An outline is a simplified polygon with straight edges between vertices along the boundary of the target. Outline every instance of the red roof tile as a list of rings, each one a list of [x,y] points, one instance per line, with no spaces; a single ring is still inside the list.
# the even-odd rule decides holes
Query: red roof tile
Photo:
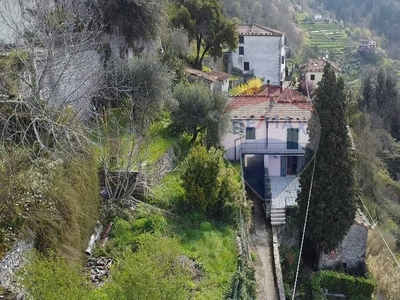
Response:
[[[229,113],[232,118],[243,119],[247,119],[251,118],[260,119],[282,120],[287,119],[307,120],[310,118],[312,110],[313,110],[311,102],[304,96],[295,90],[287,88],[281,91],[279,86],[271,85],[269,86],[264,86],[264,90],[260,93],[256,95],[241,95],[232,97],[225,110],[225,113]]]
[[[329,62],[332,67],[338,72],[341,72],[341,68],[336,64],[324,58],[310,58],[307,63],[301,65],[300,68],[306,72],[323,72],[323,70],[327,62],[328,63]]]
[[[266,36],[283,36],[283,33],[277,30],[255,24],[248,24],[246,25],[238,25],[237,27],[237,31],[239,35],[244,35],[249,36],[247,35]]]

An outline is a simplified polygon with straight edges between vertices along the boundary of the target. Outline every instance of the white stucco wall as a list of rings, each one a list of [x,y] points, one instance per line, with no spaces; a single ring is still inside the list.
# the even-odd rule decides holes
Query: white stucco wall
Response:
[[[269,79],[271,84],[279,85],[281,80],[283,80],[282,73],[284,74],[286,59],[283,65],[280,57],[285,55],[284,37],[274,36],[244,36],[244,44],[239,44],[238,48],[232,53],[232,63],[233,67],[241,69],[244,72],[244,62],[249,62],[250,66],[249,67],[250,71],[253,70],[256,77],[264,78],[264,83]],[[239,55],[239,47],[244,47],[244,55]]]
[[[229,89],[229,77],[227,80],[226,78],[223,82],[222,80],[222,85],[221,90],[223,93],[227,93]]]
[[[230,160],[235,160],[235,140],[241,137],[243,137],[236,141],[236,160],[239,159],[240,150],[243,149],[249,153],[251,152],[256,153],[267,153],[272,152],[278,154],[283,153],[290,155],[286,150],[287,134],[287,130],[290,128],[299,128],[299,138],[298,142],[301,146],[306,144],[308,142],[307,127],[307,121],[294,121],[290,120],[278,122],[268,122],[268,135],[267,132],[266,120],[262,119],[256,119],[254,120],[233,120],[244,124],[244,127],[255,127],[256,129],[254,140],[247,139],[244,137],[245,129],[243,134],[235,133],[232,132],[233,125],[229,126],[228,131],[221,139],[221,146],[223,146],[226,152],[225,153],[226,158]],[[268,148],[267,145],[267,136],[268,138]]]
[[[238,160],[241,147],[247,147],[261,150],[263,147],[265,150],[266,140],[266,125],[265,120],[257,120],[233,120],[236,122],[244,124],[244,130],[243,134],[237,133],[232,132],[233,125],[229,125],[228,131],[223,136],[221,140],[221,146],[223,146],[225,150],[225,155],[227,159],[232,160]],[[246,140],[245,136],[245,127],[256,127],[255,140]],[[236,159],[235,158],[235,140],[241,137],[242,138],[236,141]]]
[[[323,72],[306,72],[305,74],[306,82],[308,83],[312,83],[315,89],[316,88],[317,88],[318,81],[319,83],[322,78],[323,74]],[[315,80],[311,80],[311,75],[315,75]]]
[[[280,143],[287,143],[287,130],[291,128],[299,128],[299,139],[298,144],[305,144],[308,142],[307,125],[307,121],[298,121],[288,120],[286,121],[272,122],[268,122],[268,140],[269,144]]]
[[[280,170],[281,160],[281,156],[277,155],[270,155],[269,158],[269,176],[280,176]]]

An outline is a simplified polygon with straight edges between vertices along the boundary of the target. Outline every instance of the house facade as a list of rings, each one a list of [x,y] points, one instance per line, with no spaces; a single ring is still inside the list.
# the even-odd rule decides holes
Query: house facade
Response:
[[[326,64],[329,63],[334,70],[337,75],[341,72],[341,68],[335,63],[329,61],[328,59],[324,58],[311,58],[304,64],[300,66],[300,70],[302,71],[302,79],[307,86],[313,90],[314,89],[315,89],[322,78],[324,69]]]
[[[241,70],[245,76],[248,75],[252,75],[256,77],[263,78],[265,83],[269,80],[271,84],[279,85],[285,78],[286,51],[285,40],[285,34],[276,30],[254,24],[248,25],[238,25],[237,30],[239,41],[238,47],[235,51],[231,53],[230,62],[231,66]]]
[[[254,96],[236,96],[231,99],[225,111],[230,117],[230,127],[221,140],[221,144],[225,150],[225,155],[228,160],[239,160],[241,155],[247,155],[256,154],[264,156],[264,167],[269,170],[269,176],[293,176],[297,175],[302,164],[305,150],[303,149],[308,141],[307,127],[307,123],[311,115],[312,106],[308,99],[296,91],[289,89],[282,90],[281,86],[272,85],[268,85],[262,93]]]
[[[266,85],[261,93],[251,96],[236,96],[231,99],[225,110],[225,114],[228,114],[230,121],[229,129],[225,131],[221,143],[225,150],[225,157],[230,160],[238,160],[242,157],[250,157],[257,155],[262,157],[265,184],[270,186],[269,192],[265,187],[264,206],[266,217],[271,219],[271,226],[279,226],[286,223],[286,207],[295,206],[299,185],[297,176],[302,168],[306,145],[308,141],[307,125],[312,112],[312,104],[305,96],[294,90],[275,85]]]
[[[369,39],[359,39],[358,51],[362,52],[369,51],[375,51],[377,47],[377,44],[375,40]]]

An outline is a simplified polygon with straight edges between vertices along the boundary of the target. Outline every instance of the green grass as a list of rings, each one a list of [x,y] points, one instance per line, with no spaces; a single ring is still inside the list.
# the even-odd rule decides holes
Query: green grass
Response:
[[[299,14],[297,17],[297,21],[299,25],[308,35],[309,44],[312,46],[317,46],[319,50],[329,50],[333,51],[337,53],[341,53],[345,47],[351,45],[352,41],[348,38],[342,27],[338,24],[333,23],[317,22],[312,21],[312,20],[308,14]]]
[[[137,146],[137,150],[135,146],[137,139],[135,135],[128,133],[121,132],[115,136],[103,132],[104,136],[96,136],[96,154],[102,161],[107,160],[113,156],[118,157],[117,164],[115,165],[111,165],[111,169],[116,170],[124,170],[129,169],[134,170],[138,168],[140,162],[141,167],[151,166],[160,158],[172,147],[176,145],[181,148],[183,152],[187,151],[188,145],[188,136],[183,135],[179,137],[175,136],[169,132],[169,119],[163,119],[151,125],[149,130]],[[106,142],[101,142],[103,140]]]
[[[163,209],[172,209],[179,205],[179,203],[183,201],[185,193],[181,184],[180,175],[179,169],[175,171],[168,173],[162,180],[160,184],[152,190],[151,194],[148,198],[148,202],[153,205],[155,205]]]
[[[232,229],[223,225],[210,222],[201,222],[191,219],[189,215],[189,220],[186,218],[180,220],[174,224],[174,230],[181,241],[182,247],[189,256],[194,258],[203,270],[202,278],[195,286],[194,300],[216,300],[223,299],[225,294],[229,289],[232,277],[236,271],[237,265],[237,251],[234,239],[235,235]]]

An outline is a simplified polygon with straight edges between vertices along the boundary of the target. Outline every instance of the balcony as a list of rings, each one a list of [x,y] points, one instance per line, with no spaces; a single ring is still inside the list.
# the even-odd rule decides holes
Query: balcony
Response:
[[[283,154],[287,155],[288,154],[304,154],[305,152],[306,143],[289,143],[285,142],[275,143],[268,143],[268,146],[264,143],[246,142],[241,143],[240,150],[241,148],[241,154],[276,154],[278,155]]]

